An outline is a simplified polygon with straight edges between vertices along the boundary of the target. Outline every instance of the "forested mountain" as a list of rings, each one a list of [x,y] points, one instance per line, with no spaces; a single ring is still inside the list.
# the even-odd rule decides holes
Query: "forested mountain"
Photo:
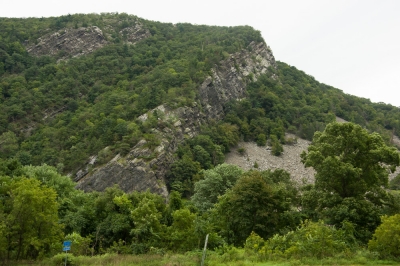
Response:
[[[60,167],[66,173],[79,169],[91,156],[96,155],[108,146],[108,151],[102,151],[102,164],[118,153],[126,154],[147,130],[136,118],[163,103],[173,108],[190,105],[199,99],[198,88],[214,67],[231,54],[247,48],[251,42],[263,42],[260,33],[249,27],[216,27],[181,24],[174,25],[148,21],[124,14],[86,15],[70,15],[56,18],[28,19],[1,19],[0,53],[1,95],[0,133],[2,158],[19,157],[24,164],[40,165],[44,163]],[[251,116],[239,111],[240,115],[231,119],[246,119],[248,124],[255,123],[258,116],[272,120],[266,124],[280,123],[280,132],[289,130],[310,140],[314,131],[320,129],[335,116],[351,121],[383,134],[387,140],[400,131],[400,113],[398,108],[345,94],[338,90],[320,83],[313,78],[283,63],[279,63],[274,73],[277,78],[263,77],[248,88],[249,104],[255,110]],[[88,38],[86,43],[74,43],[70,40],[82,40],[82,31],[91,31],[93,26],[98,28],[104,43],[96,46],[99,40],[95,38]],[[55,34],[60,38],[73,30],[77,31],[58,42],[50,38]],[[264,124],[260,132],[250,129],[253,139],[257,133],[268,133]],[[134,38],[143,40],[131,46]],[[240,104],[248,109],[247,101]],[[74,53],[79,49],[82,55]],[[280,139],[283,133],[276,133]]]
[[[394,197],[380,188],[387,186],[387,170],[381,163],[394,167],[399,164],[397,151],[389,147],[400,133],[400,108],[345,94],[340,90],[318,82],[311,76],[283,62],[277,62],[259,32],[248,26],[228,27],[160,23],[125,14],[106,13],[45,18],[0,18],[0,176],[3,181],[0,214],[5,219],[0,225],[0,255],[6,259],[35,258],[51,253],[53,243],[65,233],[86,244],[76,254],[99,253],[114,249],[123,252],[146,253],[151,247],[180,251],[198,248],[206,233],[212,233],[210,245],[217,247],[226,243],[242,247],[253,230],[260,236],[251,235],[251,241],[262,241],[256,237],[268,238],[277,233],[287,233],[306,219],[317,221],[321,219],[337,226],[346,241],[351,237],[345,229],[355,230],[354,242],[366,244],[379,224],[379,215],[397,213],[399,207]],[[354,169],[343,166],[343,172],[357,180],[365,178],[363,188],[352,193],[340,191],[325,179],[327,173],[341,163],[321,169],[313,155],[325,146],[314,139],[315,148],[303,155],[304,163],[317,169],[317,185],[297,188],[284,171],[244,172],[237,167],[224,165],[224,154],[241,140],[254,141],[261,146],[270,145],[274,155],[280,156],[283,143],[294,141],[285,138],[286,132],[312,141],[315,131],[322,131],[338,117],[353,123],[347,129],[332,123],[331,130],[324,132],[332,142],[338,141],[332,131],[355,138],[350,131],[365,137],[354,145],[354,152],[374,150],[375,158],[368,157],[371,167],[365,174],[361,171],[366,165],[356,159],[337,154],[345,163],[356,165]],[[21,202],[29,195],[34,198],[32,212],[41,212],[41,204],[47,201],[54,203],[41,221],[32,221],[32,228],[46,220],[51,231],[35,244],[32,239],[38,236],[25,223],[14,232],[8,227],[19,220],[17,212]],[[239,209],[247,197],[260,198],[259,202],[246,202],[251,210]],[[315,195],[326,200],[322,202],[313,201]],[[323,225],[305,223],[303,228]],[[351,208],[363,211],[356,217]],[[250,213],[258,213],[252,221]],[[24,233],[25,239],[15,240]],[[368,222],[361,222],[367,216]]]

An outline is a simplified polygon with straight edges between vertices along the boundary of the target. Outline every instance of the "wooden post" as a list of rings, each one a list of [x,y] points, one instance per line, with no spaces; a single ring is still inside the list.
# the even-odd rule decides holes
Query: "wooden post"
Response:
[[[205,243],[203,251],[201,266],[204,266],[204,262],[205,258],[207,245],[209,234],[206,235]]]

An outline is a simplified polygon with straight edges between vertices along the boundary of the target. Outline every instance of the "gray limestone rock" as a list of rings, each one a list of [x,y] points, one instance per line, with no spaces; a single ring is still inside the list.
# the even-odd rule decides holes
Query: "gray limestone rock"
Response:
[[[138,23],[134,26],[125,28],[120,31],[120,34],[124,36],[125,42],[128,44],[134,44],[143,39],[147,38],[151,36],[151,34],[149,30],[144,28],[140,23]]]
[[[104,37],[103,33],[96,25],[91,27],[83,27],[76,29],[69,28],[57,31],[57,32],[48,34],[38,39],[38,43],[36,45],[28,46],[27,51],[31,54],[36,56],[47,55],[61,55],[61,58],[74,57],[90,53],[102,47],[108,43]]]
[[[27,45],[27,51],[34,56],[49,55],[56,56],[60,59],[66,59],[70,57],[76,57],[88,54],[108,44],[107,38],[101,29],[96,26],[92,26],[88,27],[81,27],[76,29],[72,28],[65,28],[56,32],[50,33],[43,36],[38,39],[35,45]],[[134,44],[141,40],[142,40],[151,36],[150,31],[142,26],[138,21],[134,26],[125,28],[119,32],[124,36],[125,42],[128,44]]]

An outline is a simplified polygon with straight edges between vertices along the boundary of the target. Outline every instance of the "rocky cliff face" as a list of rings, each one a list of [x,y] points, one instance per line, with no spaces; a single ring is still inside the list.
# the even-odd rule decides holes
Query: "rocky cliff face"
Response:
[[[275,68],[275,60],[270,49],[263,43],[253,43],[250,44],[248,48],[232,55],[227,59],[221,62],[221,64],[212,69],[212,76],[207,77],[199,89],[199,100],[209,118],[220,119],[224,116],[223,108],[226,103],[232,100],[237,100],[243,98],[246,94],[245,88],[248,82],[253,80],[256,81],[258,76],[267,72],[269,67]]]
[[[81,27],[76,29],[70,28],[63,29],[53,33],[46,34],[37,40],[37,44],[28,46],[26,51],[35,56],[47,55],[56,56],[60,59],[66,59],[70,57],[75,57],[88,54],[108,44],[111,37],[105,35],[101,29],[96,26],[89,27]],[[139,22],[136,25],[122,29],[120,33],[125,39],[127,44],[134,44],[143,39],[147,38],[151,35],[148,29],[145,29]]]
[[[27,51],[35,56],[48,55],[56,56],[59,55],[63,58],[70,56],[74,57],[90,53],[102,47],[108,43],[104,36],[102,31],[97,26],[87,27],[88,28],[83,27],[76,29],[64,29],[44,36],[38,39],[38,44],[27,47]]]
[[[164,196],[168,195],[164,177],[174,159],[173,154],[179,145],[187,138],[191,138],[199,132],[200,126],[210,119],[222,119],[224,115],[224,105],[231,100],[239,100],[246,95],[245,87],[252,79],[256,79],[260,75],[268,72],[269,67],[276,67],[274,58],[270,49],[263,43],[251,43],[248,48],[230,56],[212,69],[212,76],[207,77],[198,89],[199,100],[190,107],[183,107],[172,110],[163,105],[156,108],[150,112],[139,117],[144,122],[150,114],[156,112],[159,121],[158,127],[152,130],[159,138],[159,145],[153,149],[148,146],[146,140],[142,140],[134,146],[128,155],[122,158],[118,155],[106,165],[98,168],[88,175],[88,170],[80,172],[76,179],[78,183],[77,188],[87,191],[95,190],[100,191],[115,184],[119,185],[125,192],[149,190]]]
[[[151,36],[151,34],[149,30],[144,28],[141,24],[137,23],[135,26],[129,27],[123,29],[119,32],[123,37],[124,35],[125,42],[128,44],[134,44],[141,40],[145,39]]]

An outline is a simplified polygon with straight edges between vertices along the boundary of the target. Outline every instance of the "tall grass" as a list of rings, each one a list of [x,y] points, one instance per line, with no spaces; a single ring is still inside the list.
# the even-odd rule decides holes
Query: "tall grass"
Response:
[[[231,247],[225,250],[209,251],[206,258],[205,265],[208,266],[272,266],[276,265],[281,266],[316,265],[333,265],[337,266],[342,265],[400,265],[399,261],[378,260],[375,254],[371,253],[366,250],[360,250],[350,256],[347,254],[339,254],[335,256],[322,259],[318,259],[313,257],[307,257],[294,259],[276,258],[272,261],[260,261],[259,257],[250,255],[242,249]],[[201,262],[202,251],[194,251],[183,254],[172,254],[168,253],[164,255],[158,254],[133,255],[105,254],[91,257],[85,256],[76,256],[68,255],[68,265],[81,266],[130,266],[134,265],[147,266],[199,266]],[[65,261],[65,254],[59,254],[51,258],[38,262],[20,262],[10,265],[29,266],[63,266]]]
[[[162,255],[156,254],[134,255],[106,254],[91,257],[87,256],[75,256],[68,254],[67,265],[82,266],[129,266],[133,265],[150,266],[157,266],[161,265],[165,266],[180,265],[186,265],[191,266],[200,265],[201,253],[188,253],[186,254],[170,254]],[[18,265],[58,266],[63,266],[65,262],[65,254],[59,254],[51,258],[36,263],[28,262],[17,264]]]

